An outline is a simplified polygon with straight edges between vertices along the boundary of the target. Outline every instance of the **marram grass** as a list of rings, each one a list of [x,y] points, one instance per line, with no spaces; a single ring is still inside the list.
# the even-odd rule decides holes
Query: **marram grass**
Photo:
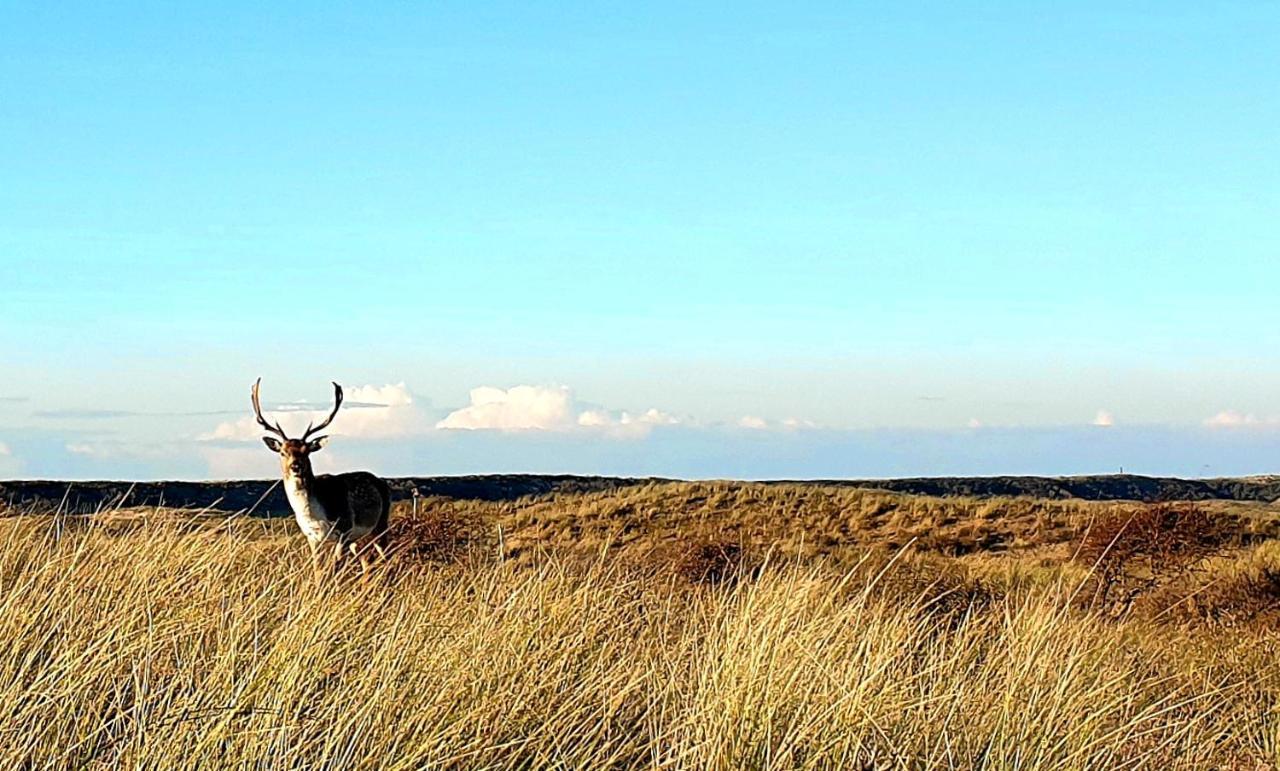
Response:
[[[1112,622],[1073,607],[1070,581],[1023,587],[982,604],[937,603],[915,589],[900,591],[879,570],[844,570],[822,562],[766,564],[756,577],[726,586],[699,586],[604,558],[516,564],[482,554],[452,565],[383,564],[368,575],[313,576],[300,538],[258,522],[239,520],[208,526],[160,515],[124,526],[40,516],[0,518],[0,768],[711,769],[961,769],[1270,768],[1277,759],[1280,658],[1274,633],[1190,631],[1138,621]]]

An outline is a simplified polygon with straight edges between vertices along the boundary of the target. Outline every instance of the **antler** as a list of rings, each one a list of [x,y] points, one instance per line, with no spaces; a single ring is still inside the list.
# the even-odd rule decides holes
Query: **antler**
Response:
[[[259,377],[252,388],[251,398],[257,422],[264,430],[276,434],[282,439],[287,440],[288,438],[278,422],[273,426],[267,422],[262,413],[260,404],[259,391],[261,377]]]
[[[335,392],[335,403],[333,409],[326,419],[318,426],[312,427],[310,421],[307,429],[301,438],[302,441],[306,442],[312,433],[320,431],[329,426],[335,417],[343,401],[343,391],[341,386],[333,381]]]

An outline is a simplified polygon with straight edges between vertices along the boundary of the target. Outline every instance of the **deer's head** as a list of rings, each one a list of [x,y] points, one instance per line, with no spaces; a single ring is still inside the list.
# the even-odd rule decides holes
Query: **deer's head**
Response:
[[[335,391],[335,404],[327,418],[318,425],[309,424],[301,438],[289,438],[277,422],[273,425],[266,420],[262,413],[259,396],[260,377],[253,386],[251,397],[257,423],[266,431],[273,435],[262,437],[264,444],[271,450],[279,454],[283,472],[286,477],[307,475],[311,473],[310,454],[323,448],[328,438],[327,436],[312,437],[312,435],[328,427],[335,417],[343,401],[343,391],[340,385],[333,383]]]

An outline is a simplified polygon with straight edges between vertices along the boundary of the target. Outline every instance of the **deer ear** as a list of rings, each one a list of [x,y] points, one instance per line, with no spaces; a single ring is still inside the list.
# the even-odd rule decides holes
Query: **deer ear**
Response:
[[[325,436],[322,436],[310,441],[307,445],[307,449],[309,453],[317,451],[321,449],[327,444],[329,437]]]
[[[280,452],[282,448],[281,442],[276,438],[268,436],[261,437],[265,445],[274,452]]]

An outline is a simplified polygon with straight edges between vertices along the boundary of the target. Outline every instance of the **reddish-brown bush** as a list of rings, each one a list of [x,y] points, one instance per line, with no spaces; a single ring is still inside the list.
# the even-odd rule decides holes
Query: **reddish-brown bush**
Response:
[[[387,535],[387,551],[393,558],[421,562],[450,562],[458,560],[469,550],[483,540],[487,529],[475,515],[447,502],[424,502],[416,514],[405,512],[393,519]]]
[[[1141,599],[1139,609],[1144,615],[1184,624],[1215,624],[1227,626],[1262,623],[1273,624],[1280,620],[1280,569],[1270,566],[1246,570],[1236,574],[1203,581],[1187,582],[1162,588]]]
[[[1138,595],[1172,579],[1184,575],[1194,565],[1217,551],[1233,537],[1230,528],[1193,503],[1157,503],[1131,511],[1117,511],[1093,522],[1084,535],[1076,554],[1076,560],[1091,566],[1093,587],[1091,602],[1104,604],[1114,611],[1118,602],[1126,609]]]
[[[1117,511],[1097,520],[1089,527],[1082,540],[1077,558],[1086,562],[1102,564],[1123,564],[1140,558],[1154,568],[1181,565],[1201,559],[1214,551],[1228,540],[1230,534],[1204,510],[1192,503],[1159,503],[1145,506],[1133,512]]]
[[[759,564],[740,543],[726,541],[705,541],[692,544],[676,555],[673,565],[674,573],[692,583],[703,584],[723,584],[735,582],[751,573]]]

